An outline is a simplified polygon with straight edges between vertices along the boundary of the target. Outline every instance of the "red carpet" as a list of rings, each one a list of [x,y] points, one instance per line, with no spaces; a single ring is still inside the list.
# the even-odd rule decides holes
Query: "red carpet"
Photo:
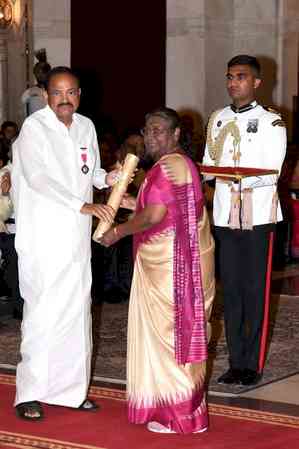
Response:
[[[96,413],[81,412],[61,407],[45,407],[45,420],[41,422],[26,422],[15,417],[14,410],[12,406],[15,390],[15,380],[13,376],[7,375],[0,375],[0,449],[7,449],[104,449],[241,449],[292,449],[299,448],[299,418],[225,406],[210,405],[210,426],[209,431],[202,434],[181,436],[177,435],[162,435],[149,433],[144,426],[131,425],[127,423],[126,412],[126,404],[124,400],[124,392],[120,391],[96,387],[92,387],[90,394],[101,406],[101,410]]]

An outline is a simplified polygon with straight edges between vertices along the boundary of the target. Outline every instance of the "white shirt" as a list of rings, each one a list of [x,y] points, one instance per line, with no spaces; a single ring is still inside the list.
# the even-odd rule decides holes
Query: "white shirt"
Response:
[[[279,115],[266,110],[255,102],[252,102],[249,110],[242,112],[234,112],[229,105],[218,112],[213,124],[212,133],[213,140],[229,121],[234,121],[239,129],[241,138],[240,149],[241,154],[238,166],[245,167],[275,169],[280,172],[286,153],[286,130]],[[252,188],[253,226],[270,223],[273,196],[277,189],[277,175],[268,175],[257,177],[249,177],[242,180],[241,188]],[[214,200],[213,213],[215,226],[228,226],[231,202],[231,183],[217,179]],[[218,166],[234,166],[233,153],[233,137],[229,134],[224,143],[223,152]],[[207,144],[206,146],[203,164],[208,165],[214,165],[214,161],[210,157]],[[278,202],[277,221],[282,220],[281,208]]]
[[[47,103],[43,93],[43,89],[37,86],[33,86],[33,87],[28,88],[23,94],[21,99],[24,106],[24,113],[25,117],[26,117],[39,110],[45,107]]]

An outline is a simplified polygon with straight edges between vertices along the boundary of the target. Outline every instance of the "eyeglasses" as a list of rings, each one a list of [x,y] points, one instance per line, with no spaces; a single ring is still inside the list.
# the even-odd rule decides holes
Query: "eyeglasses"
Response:
[[[158,137],[163,134],[170,131],[169,130],[168,128],[161,129],[156,127],[150,128],[145,127],[140,130],[142,136],[153,135],[154,137]]]

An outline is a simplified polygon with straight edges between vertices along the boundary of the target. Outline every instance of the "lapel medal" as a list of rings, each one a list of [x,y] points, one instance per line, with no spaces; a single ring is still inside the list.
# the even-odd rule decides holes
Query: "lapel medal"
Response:
[[[87,174],[89,171],[89,167],[87,165],[87,153],[81,153],[81,159],[83,163],[82,167],[81,168],[81,172],[82,170],[83,174]],[[85,151],[88,149],[86,148],[81,148],[81,151]]]
[[[87,174],[89,171],[89,167],[85,164],[84,164],[81,169],[81,171],[85,174]]]

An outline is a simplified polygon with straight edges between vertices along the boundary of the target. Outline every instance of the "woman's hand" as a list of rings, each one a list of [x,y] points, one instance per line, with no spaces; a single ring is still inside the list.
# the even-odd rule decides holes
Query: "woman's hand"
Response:
[[[121,201],[120,207],[131,210],[136,210],[136,198],[129,194],[125,193]]]
[[[122,166],[117,160],[117,163],[115,165],[116,168],[108,173],[107,173],[105,181],[109,186],[112,186],[117,183],[120,179],[122,172]]]
[[[108,173],[107,173],[105,181],[109,186],[113,186],[115,184],[121,179],[122,175],[123,166],[118,162],[115,164],[116,168]],[[137,171],[137,168],[136,168],[129,181],[130,184],[132,182]]]
[[[117,227],[114,227],[112,228],[103,234],[103,236],[99,239],[99,243],[104,246],[107,247],[108,247],[116,243],[120,238],[120,237],[117,231]]]

